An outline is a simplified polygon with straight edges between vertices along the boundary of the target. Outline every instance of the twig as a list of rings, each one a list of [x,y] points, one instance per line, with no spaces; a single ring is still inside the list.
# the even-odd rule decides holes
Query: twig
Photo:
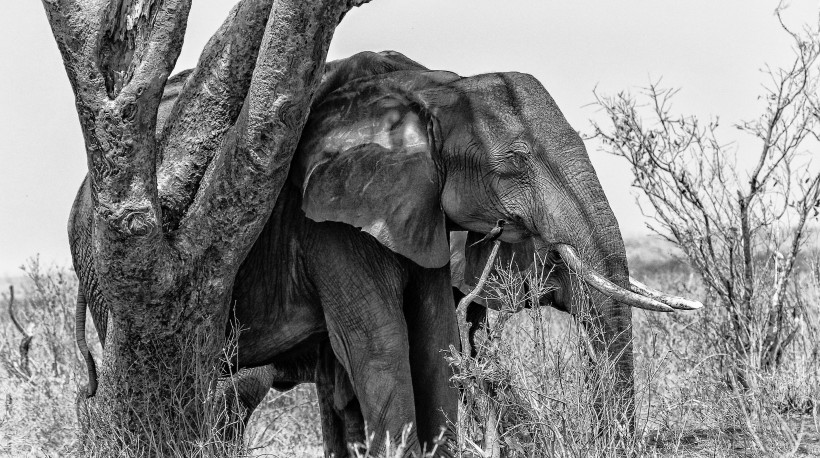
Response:
[[[480,294],[493,267],[501,242],[496,240],[480,278],[476,286],[464,297],[460,301],[457,308],[457,313],[462,352],[467,355],[470,355],[472,350],[469,340],[469,324],[466,319],[467,307]]]
[[[469,332],[470,326],[466,318],[468,305],[480,294],[486,282],[493,267],[501,242],[496,240],[477,284],[458,304],[457,311],[460,338],[462,347],[462,352],[466,355],[472,354],[472,347],[469,340]],[[500,451],[499,436],[497,428],[498,413],[495,405],[489,395],[490,390],[489,383],[484,379],[482,386],[488,394],[487,403],[488,413],[484,425],[485,429],[484,434],[484,456],[489,457],[496,458],[500,457]]]
[[[14,314],[13,305],[14,307],[14,286],[9,286],[10,297],[9,300],[9,314],[14,325],[23,335],[27,335],[26,331],[22,327],[16,318]]]

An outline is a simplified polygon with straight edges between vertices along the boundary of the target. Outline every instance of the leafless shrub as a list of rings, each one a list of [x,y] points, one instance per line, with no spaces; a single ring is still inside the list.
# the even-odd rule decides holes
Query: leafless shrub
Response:
[[[764,92],[765,110],[757,119],[734,126],[758,140],[760,145],[758,152],[738,151],[745,156],[756,155],[753,169],[747,174],[740,170],[733,146],[718,139],[718,119],[705,123],[692,116],[671,115],[671,101],[676,91],[652,84],[636,97],[626,91],[611,97],[596,95],[598,104],[613,122],[609,128],[593,125],[606,150],[627,160],[635,176],[633,185],[643,191],[651,206],[652,230],[679,247],[706,284],[709,298],[729,319],[718,319],[721,348],[717,348],[729,386],[751,391],[761,381],[756,375],[778,368],[791,356],[790,349],[811,312],[794,280],[805,272],[804,252],[811,225],[820,211],[820,172],[809,151],[816,148],[820,136],[818,82],[820,75],[820,23],[797,34],[780,23],[793,40],[794,59],[789,67],[765,70],[769,80]]]
[[[16,317],[14,312],[15,302],[14,288],[12,284],[9,286],[8,307],[8,314],[15,328],[19,331],[22,336],[19,346],[19,362],[16,367],[12,365],[8,367],[9,372],[18,374],[23,377],[30,377],[31,373],[29,368],[30,360],[29,354],[33,337],[34,337],[28,329],[31,326],[24,327]]]
[[[28,334],[36,336],[30,343],[28,367],[25,371],[19,363],[18,345],[20,337],[17,327],[4,317],[8,316],[5,310],[0,321],[0,393],[4,394],[0,411],[0,453],[15,456],[46,453],[60,455],[68,455],[76,443],[75,416],[73,406],[78,381],[76,374],[84,374],[73,340],[73,299],[76,289],[76,279],[72,273],[60,268],[43,266],[35,256],[23,268],[27,277],[18,288],[13,306],[15,318]]]

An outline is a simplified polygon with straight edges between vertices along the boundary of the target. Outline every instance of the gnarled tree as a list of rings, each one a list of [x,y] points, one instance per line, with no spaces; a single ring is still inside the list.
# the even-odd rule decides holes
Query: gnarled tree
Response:
[[[81,297],[87,298],[105,344],[97,395],[80,401],[81,419],[98,440],[132,444],[132,450],[154,457],[193,447],[199,433],[198,421],[204,390],[197,390],[197,374],[191,370],[191,360],[215,365],[222,346],[232,284],[237,269],[265,224],[283,183],[323,67],[332,33],[347,10],[368,0],[242,0],[207,45],[160,134],[156,132],[157,113],[165,84],[180,51],[192,0],[42,0],[74,93],[86,148],[89,172],[69,223],[70,237],[89,240],[71,245],[88,248],[73,254],[81,285]],[[109,311],[108,317],[93,312],[104,302]]]

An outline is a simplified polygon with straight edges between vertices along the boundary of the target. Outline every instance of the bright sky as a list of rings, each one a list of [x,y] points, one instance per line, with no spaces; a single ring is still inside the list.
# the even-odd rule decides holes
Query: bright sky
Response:
[[[532,74],[544,84],[575,129],[589,132],[589,119],[600,115],[590,105],[593,87],[606,94],[643,85],[662,76],[665,85],[682,88],[675,107],[682,112],[704,116],[719,115],[725,125],[759,114],[763,64],[782,65],[790,60],[789,42],[772,13],[778,1],[712,0],[663,1],[655,0],[588,1],[456,0],[375,0],[349,13],[336,32],[329,58],[334,60],[364,50],[395,49],[429,67],[468,75],[493,71],[518,71]],[[0,116],[0,176],[0,276],[19,274],[18,266],[38,252],[44,262],[71,263],[65,226],[73,199],[86,170],[82,139],[67,78],[40,1],[6,0],[0,8]],[[623,161],[599,151],[594,143],[588,143],[587,148],[625,235],[642,234],[644,223],[629,186],[630,179]],[[177,69],[193,67],[200,51],[235,2],[231,0],[195,0],[185,44]],[[785,16],[788,24],[797,28],[801,23],[816,21],[819,1],[794,0]]]

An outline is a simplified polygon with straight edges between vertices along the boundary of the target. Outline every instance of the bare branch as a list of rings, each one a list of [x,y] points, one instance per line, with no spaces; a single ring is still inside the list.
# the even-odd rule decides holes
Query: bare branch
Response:
[[[19,344],[20,362],[20,366],[19,370],[24,376],[28,377],[31,375],[29,367],[30,363],[29,354],[33,335],[31,335],[21,326],[14,313],[14,306],[15,300],[14,291],[14,287],[10,285],[9,288],[9,305],[8,305],[10,317],[15,326],[23,336]]]
[[[635,176],[634,185],[642,190],[654,209],[652,230],[677,243],[729,313],[736,354],[755,359],[748,364],[777,364],[784,347],[794,339],[794,311],[800,300],[788,294],[788,286],[798,267],[797,259],[803,247],[808,219],[820,206],[820,173],[806,156],[807,139],[820,139],[817,90],[820,83],[820,24],[798,35],[782,25],[795,41],[795,57],[791,64],[782,69],[767,68],[770,82],[764,89],[767,108],[757,120],[740,123],[739,129],[760,139],[762,144],[753,167],[745,180],[740,178],[727,146],[717,141],[717,121],[704,126],[694,117],[671,117],[670,95],[676,92],[651,84],[642,93],[647,102],[640,104],[628,94],[621,93],[614,97],[595,97],[612,122],[613,128],[606,130],[595,124],[595,132],[608,151],[628,160]]]
[[[28,334],[17,319],[14,313],[14,306],[15,302],[14,287],[10,285],[9,288],[9,302],[8,307],[11,320],[20,333],[24,335],[24,336],[28,336]]]
[[[88,116],[81,111],[96,112],[105,98],[105,92],[96,60],[97,46],[105,2],[101,1],[91,2],[81,2],[77,0],[43,0],[43,4],[56,41],[63,58],[65,69],[77,101],[77,105],[83,130],[90,131],[94,125],[85,123]]]

